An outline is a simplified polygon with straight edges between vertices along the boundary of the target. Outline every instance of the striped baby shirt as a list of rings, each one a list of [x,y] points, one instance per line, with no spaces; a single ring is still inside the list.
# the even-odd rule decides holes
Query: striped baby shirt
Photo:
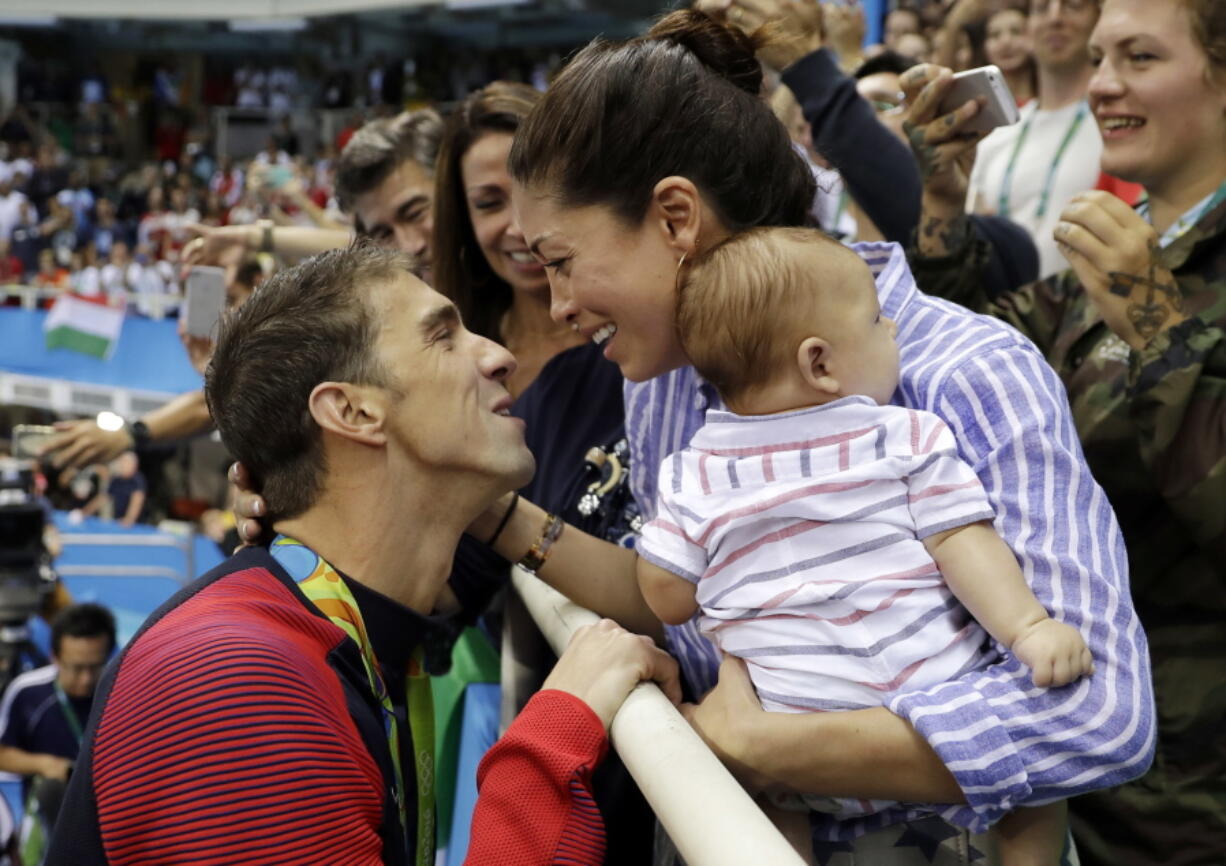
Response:
[[[985,634],[952,594],[922,540],[928,536],[995,516],[976,475],[959,457],[950,429],[933,413],[876,404],[865,396],[852,396],[821,406],[766,416],[741,416],[722,411],[711,412],[688,448],[675,453],[660,466],[658,514],[644,529],[637,552],[655,564],[697,584],[701,631],[724,651],[745,659],[763,707],[773,711],[857,709],[881,705],[903,690],[928,687],[986,665]]]
[[[942,808],[941,816],[978,833],[1017,806],[1036,805],[1127,782],[1143,774],[1154,757],[1155,713],[1147,643],[1130,597],[1126,551],[1114,511],[1086,464],[1062,382],[1030,341],[1007,324],[919,292],[898,244],[854,244],[875,275],[882,311],[899,325],[900,383],[892,403],[937,414],[950,427],[960,455],[979,477],[995,513],[994,527],[1014,552],[1033,592],[1052,616],[1077,628],[1088,641],[1097,672],[1061,689],[1035,689],[1023,665],[1007,653],[989,667],[931,687],[903,690],[887,707],[910,723],[939,755],[964,792],[968,803]],[[626,384],[626,429],[631,451],[631,488],[646,520],[654,518],[659,467],[665,458],[688,445],[711,411],[723,408],[713,389],[689,366],[646,381]],[[721,656],[693,623],[667,629],[668,643],[691,690],[699,696],[714,686]],[[814,838],[845,839],[925,813],[899,809],[840,823],[814,816]]]

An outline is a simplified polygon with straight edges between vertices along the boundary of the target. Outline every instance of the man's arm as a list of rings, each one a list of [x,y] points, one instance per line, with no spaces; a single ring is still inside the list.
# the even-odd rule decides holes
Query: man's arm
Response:
[[[73,761],[59,756],[41,753],[31,753],[10,745],[0,745],[0,771],[25,776],[41,776],[51,779],[66,780]]]
[[[56,423],[58,433],[48,439],[41,449],[41,455],[49,456],[56,467],[82,467],[98,462],[107,462],[135,445],[131,432],[125,427],[114,431],[101,429],[93,418]],[[210,429],[212,422],[202,389],[179,395],[141,418],[148,428],[151,441],[158,442],[195,435]]]

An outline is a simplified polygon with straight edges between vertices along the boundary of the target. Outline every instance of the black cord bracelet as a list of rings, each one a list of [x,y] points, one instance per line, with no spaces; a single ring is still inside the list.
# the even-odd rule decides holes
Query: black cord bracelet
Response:
[[[486,543],[487,546],[492,547],[507,525],[511,517],[517,506],[519,499],[519,493],[515,492],[511,501],[498,526],[493,534]]]

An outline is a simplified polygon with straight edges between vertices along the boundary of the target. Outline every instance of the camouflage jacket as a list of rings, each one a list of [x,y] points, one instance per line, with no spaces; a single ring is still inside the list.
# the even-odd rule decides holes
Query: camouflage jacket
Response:
[[[1203,216],[1194,227],[1163,250],[1163,262],[1174,274],[1192,318],[1155,338],[1143,351],[1134,351],[1103,323],[1072,270],[1006,294],[987,298],[978,275],[988,253],[984,239],[971,236],[947,258],[923,259],[910,250],[914,274],[924,291],[1008,321],[1032,339],[1064,381],[1089,465],[1117,512],[1128,549],[1133,599],[1150,641],[1159,727],[1156,761],[1148,776],[1123,788],[1083,797],[1072,805],[1084,864],[1226,864],[1226,202]]]

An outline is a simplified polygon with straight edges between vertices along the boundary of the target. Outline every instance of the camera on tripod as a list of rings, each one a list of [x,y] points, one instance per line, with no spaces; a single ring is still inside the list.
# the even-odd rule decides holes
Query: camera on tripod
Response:
[[[45,663],[46,659],[30,642],[29,619],[41,610],[49,594],[54,591],[57,578],[51,564],[51,556],[43,540],[50,516],[45,502],[39,495],[37,462],[29,451],[29,438],[21,427],[14,429],[14,457],[0,457],[0,686],[5,686],[17,674],[24,660],[32,664]]]

